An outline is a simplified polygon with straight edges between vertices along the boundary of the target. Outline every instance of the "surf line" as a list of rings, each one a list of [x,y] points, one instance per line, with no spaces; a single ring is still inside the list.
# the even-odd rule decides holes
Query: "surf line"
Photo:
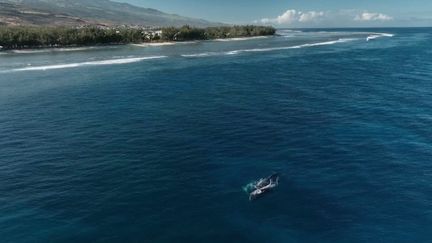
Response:
[[[213,56],[230,55],[234,55],[246,52],[264,52],[282,50],[293,49],[297,49],[311,47],[330,45],[358,40],[357,38],[345,38],[341,39],[338,39],[338,40],[322,42],[312,43],[308,43],[300,45],[281,47],[260,48],[250,49],[245,49],[229,51],[221,52],[207,52],[191,54],[184,54],[180,56],[188,58],[206,57]]]
[[[371,35],[369,35],[366,39],[366,41],[368,41],[383,37],[393,37],[394,35],[395,34],[383,33],[371,33]]]
[[[85,66],[89,66],[110,65],[115,65],[133,63],[148,60],[165,58],[168,56],[149,56],[147,57],[140,57],[130,58],[116,59],[102,60],[98,61],[84,62],[77,63],[63,64],[53,65],[39,66],[20,68],[15,69],[11,70],[16,72],[23,71],[41,71],[57,69],[73,68]]]

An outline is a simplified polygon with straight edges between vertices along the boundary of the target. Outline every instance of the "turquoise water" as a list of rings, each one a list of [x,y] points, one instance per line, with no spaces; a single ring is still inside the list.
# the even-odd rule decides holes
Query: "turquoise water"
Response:
[[[194,42],[162,46],[126,46],[8,52],[0,53],[0,242],[399,242],[430,242],[432,238],[432,132],[432,29],[338,29],[330,30],[279,31],[278,37],[227,41]],[[242,186],[275,171],[281,173],[279,188],[259,200],[250,202]]]

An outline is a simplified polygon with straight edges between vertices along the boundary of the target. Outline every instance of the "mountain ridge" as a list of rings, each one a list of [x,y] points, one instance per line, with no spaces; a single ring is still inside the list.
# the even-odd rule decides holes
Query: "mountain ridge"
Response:
[[[200,19],[185,17],[178,15],[165,13],[156,9],[140,7],[125,3],[116,2],[109,0],[95,0],[91,1],[77,0],[72,1],[62,0],[0,0],[0,25],[65,25],[69,26],[80,25],[100,25],[104,26],[127,25],[154,26],[162,27],[188,25],[200,27],[207,27],[211,26],[224,25],[220,23],[215,23]]]

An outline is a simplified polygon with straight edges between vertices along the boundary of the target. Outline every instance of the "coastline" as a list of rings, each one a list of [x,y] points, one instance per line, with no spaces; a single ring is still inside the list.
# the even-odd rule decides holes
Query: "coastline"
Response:
[[[251,38],[262,38],[266,36],[272,36],[276,34],[276,29],[268,26],[257,26],[247,25],[245,26],[217,27],[199,28],[184,26],[179,28],[173,27],[169,27],[158,29],[150,29],[126,27],[101,28],[96,26],[74,27],[33,27],[29,26],[7,27],[0,27],[0,52],[15,50],[73,48],[125,45],[129,44],[143,46],[172,45],[178,43],[183,43],[199,41],[218,41],[241,40]]]
[[[16,48],[9,48],[11,49],[4,48],[0,49],[0,53],[6,53],[10,52],[23,54],[28,53],[33,53],[54,51],[65,51],[63,52],[72,51],[78,51],[92,49],[100,49],[119,46],[125,46],[130,45],[140,47],[146,47],[169,46],[181,44],[187,44],[211,41],[219,42],[238,41],[250,40],[266,38],[277,36],[276,33],[272,35],[250,36],[240,37],[222,38],[203,40],[177,41],[161,41],[153,42],[131,43],[112,43],[106,44],[84,45],[76,45],[54,46],[44,46]]]

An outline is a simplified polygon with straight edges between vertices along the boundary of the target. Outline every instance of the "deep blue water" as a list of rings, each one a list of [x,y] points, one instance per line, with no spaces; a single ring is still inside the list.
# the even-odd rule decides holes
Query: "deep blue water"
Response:
[[[344,242],[432,242],[432,29],[363,29],[358,30],[330,30],[280,31],[278,37],[225,42],[217,41],[146,47],[139,46],[0,53],[0,242]],[[274,171],[282,173],[280,185],[275,191],[251,203],[241,187]]]

